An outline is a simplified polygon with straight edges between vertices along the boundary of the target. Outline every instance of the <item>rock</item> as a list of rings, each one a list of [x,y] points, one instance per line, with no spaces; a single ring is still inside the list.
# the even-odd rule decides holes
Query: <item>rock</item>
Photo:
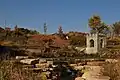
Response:
[[[79,52],[85,51],[86,48],[80,47],[75,47],[76,50],[81,51]]]
[[[50,65],[53,65],[53,61],[48,61],[46,62]]]
[[[82,76],[83,79],[88,80],[110,80],[110,77],[106,76],[99,76],[95,75],[97,76],[91,74],[95,72],[85,72]]]
[[[21,62],[19,63],[28,64],[35,64],[39,62],[38,59],[24,59],[19,61]]]
[[[115,59],[106,59],[105,62],[113,63],[117,63],[119,61]]]
[[[78,65],[76,64],[70,64],[70,66],[74,66],[73,67]]]
[[[42,63],[44,63],[48,61],[45,59],[39,59],[39,64]]]
[[[47,77],[45,72],[42,72],[40,75],[40,80],[47,80]]]
[[[100,66],[90,66],[86,65],[85,67],[89,72],[93,72],[90,74],[95,75],[97,75],[101,73],[101,71],[102,67]]]
[[[29,57],[27,56],[16,56],[16,59],[27,59]]]
[[[40,64],[35,64],[37,68],[44,68],[49,66],[50,65],[46,63],[42,63]]]
[[[79,70],[81,70],[85,67],[83,66],[74,66],[74,69]]]
[[[94,66],[92,65],[97,66],[104,64],[106,62],[102,61],[94,61],[90,62],[87,62],[87,65]]]
[[[84,67],[88,70],[84,71],[84,75],[83,73],[82,78],[84,78],[86,80],[110,80],[110,77],[106,76],[103,76],[99,73],[101,73],[101,68],[103,67],[99,66],[86,66]]]
[[[81,77],[76,77],[75,80],[86,80]]]

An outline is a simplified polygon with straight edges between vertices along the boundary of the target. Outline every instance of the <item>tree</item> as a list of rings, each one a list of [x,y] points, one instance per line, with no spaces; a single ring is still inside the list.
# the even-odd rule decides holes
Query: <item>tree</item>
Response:
[[[91,28],[94,30],[94,29],[97,30],[101,23],[101,19],[100,16],[94,15],[89,19],[89,24],[88,24],[90,27]]]
[[[110,31],[110,35],[113,40],[114,34],[114,28],[112,24],[109,28],[111,29],[109,29]]]
[[[107,29],[108,31],[108,26],[103,22],[101,20],[100,16],[96,15],[93,15],[88,21],[88,25],[89,25],[91,29],[91,33],[97,33],[95,32],[100,33],[104,33]]]
[[[14,28],[14,36],[19,37],[21,34],[22,36],[22,33],[18,27],[17,24]]]
[[[19,31],[20,32],[25,35],[30,34],[34,35],[32,34],[38,34],[40,33],[35,30],[31,30],[23,28],[18,28],[16,30],[18,29]]]
[[[102,22],[99,28],[98,27],[98,31],[99,33],[108,34],[110,31],[110,26],[106,25],[103,21],[103,24]]]
[[[39,32],[35,30],[28,30],[31,31],[27,34],[34,34],[32,35],[36,34],[39,34]]]
[[[113,25],[113,30],[116,36],[118,36],[120,33],[120,20],[119,22],[115,22]]]
[[[11,31],[10,33],[11,29],[12,28],[6,27],[5,30],[5,36],[6,38],[11,35]]]
[[[71,36],[70,39],[70,43],[71,45],[80,46],[85,46],[86,41],[85,43],[86,40],[86,37],[84,36]]]
[[[59,26],[58,30],[58,34],[61,34],[59,35],[63,34],[62,26]]]
[[[64,37],[63,30],[62,31],[62,26],[59,26],[58,31],[59,36],[62,38]]]
[[[47,32],[47,25],[48,24],[44,23],[44,34],[48,33]]]

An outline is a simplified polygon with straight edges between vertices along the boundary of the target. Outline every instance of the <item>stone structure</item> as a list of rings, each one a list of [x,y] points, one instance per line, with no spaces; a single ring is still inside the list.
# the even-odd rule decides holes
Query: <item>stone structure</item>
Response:
[[[88,54],[95,54],[96,53],[101,49],[106,47],[106,36],[102,34],[97,33],[91,34],[91,33],[87,35],[86,38],[87,38],[86,43],[87,43],[86,52]]]

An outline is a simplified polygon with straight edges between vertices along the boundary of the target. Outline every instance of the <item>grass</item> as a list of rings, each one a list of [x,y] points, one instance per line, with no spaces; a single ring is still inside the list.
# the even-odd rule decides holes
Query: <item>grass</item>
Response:
[[[23,71],[22,65],[19,64],[15,62],[7,61],[1,61],[0,64],[0,80],[40,80],[40,73],[37,73],[37,74],[32,71],[24,70]]]
[[[116,62],[118,63],[105,63],[103,66],[103,70],[101,70],[104,76],[108,76],[112,79],[110,80],[119,80],[120,78],[120,62]]]

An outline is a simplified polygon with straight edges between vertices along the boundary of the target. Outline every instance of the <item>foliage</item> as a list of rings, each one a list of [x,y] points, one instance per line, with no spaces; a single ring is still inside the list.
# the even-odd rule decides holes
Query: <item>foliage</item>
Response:
[[[5,29],[6,36],[5,34],[6,37],[11,35],[10,29],[11,28],[7,27]]]
[[[112,45],[113,47],[115,47],[115,45],[119,45],[120,44],[120,40],[116,39],[107,40],[107,44],[109,46],[109,45]],[[113,45],[114,45],[114,46]]]
[[[119,22],[115,22],[113,25],[113,29],[115,34],[118,36],[120,33],[120,20]]]
[[[35,30],[31,30],[23,28],[18,28],[18,26],[16,24],[14,31],[15,34],[19,36],[19,35],[23,35],[32,34],[32,35],[34,34],[38,34],[40,33]]]
[[[97,33],[95,32],[102,33],[106,33],[108,30],[108,26],[103,22],[101,20],[100,16],[96,15],[94,15],[88,20],[88,24],[92,30],[91,29],[91,33]]]
[[[23,34],[20,30],[17,25],[16,25],[14,29],[13,36],[18,37],[21,35],[22,37]]]
[[[40,78],[41,77],[38,78],[39,73],[38,75],[34,75],[32,71],[29,71],[23,70],[22,65],[19,64],[15,62],[10,61],[12,62],[8,61],[3,61],[1,62],[0,63],[0,74],[1,72],[0,76],[0,80],[39,80]]]
[[[39,32],[35,30],[30,30],[30,33],[28,34],[39,34]]]
[[[58,31],[58,35],[62,38],[64,38],[63,29],[62,31],[62,26],[59,26]]]
[[[47,24],[45,22],[43,28],[44,26],[44,34],[48,33],[47,32]]]
[[[105,63],[103,66],[103,70],[101,70],[104,76],[108,76],[112,79],[110,80],[119,80],[120,78],[120,63],[118,62],[116,63]]]
[[[61,34],[59,35],[63,34],[62,26],[59,26],[58,30],[58,34]]]
[[[109,31],[109,26],[104,23],[101,23],[101,25],[98,29],[99,33],[101,33],[105,34],[109,33],[110,29]]]
[[[38,34],[40,33],[35,30],[31,30],[23,28],[20,28],[16,25],[14,28],[14,30],[10,30],[12,29],[8,27],[4,28],[6,29],[0,28],[0,37],[6,37],[7,40],[9,37],[13,38],[11,37],[16,37],[25,36],[29,34],[33,35],[34,34]]]
[[[70,43],[71,45],[80,46],[85,46],[86,44],[86,39],[85,34],[77,32],[70,32],[67,34],[69,37]]]
[[[72,36],[70,39],[70,44],[72,45],[81,46],[85,46],[86,40],[85,42],[86,38],[84,37]]]
[[[40,80],[47,80],[47,79],[46,75],[43,71],[40,76]]]
[[[101,20],[100,16],[94,15],[89,19],[89,24],[87,24],[91,27],[89,28],[96,29],[101,25]]]
[[[98,53],[100,56],[100,58],[104,58],[106,59],[109,58],[107,59],[111,58],[109,59],[115,59],[119,58],[120,54],[120,46],[111,46],[110,48],[110,46],[104,49],[101,49]]]

